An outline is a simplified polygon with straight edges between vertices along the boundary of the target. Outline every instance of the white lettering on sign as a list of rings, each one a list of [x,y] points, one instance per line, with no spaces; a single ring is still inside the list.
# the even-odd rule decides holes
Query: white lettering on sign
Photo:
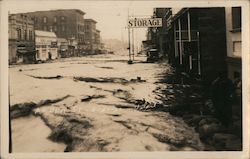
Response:
[[[132,19],[129,19],[128,22],[128,28],[141,28],[156,27],[162,27],[162,18],[136,18]]]

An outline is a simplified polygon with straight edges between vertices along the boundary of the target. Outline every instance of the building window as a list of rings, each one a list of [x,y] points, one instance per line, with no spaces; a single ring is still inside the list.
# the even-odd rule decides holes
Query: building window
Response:
[[[43,30],[46,31],[47,31],[47,26],[43,26]]]
[[[48,21],[47,17],[43,17],[43,22],[46,23],[47,23],[47,19]]]
[[[24,40],[27,40],[27,30],[24,30]]]
[[[56,24],[57,20],[57,17],[54,17],[54,21]]]
[[[62,31],[65,31],[65,26],[62,26]]]
[[[38,22],[38,18],[36,17],[34,17],[34,22],[37,23]]]
[[[232,29],[240,29],[241,27],[241,7],[233,7],[232,10]]]
[[[33,31],[29,30],[29,36],[28,40],[32,40],[33,38],[32,32]]]
[[[57,26],[54,26],[54,30],[56,33],[57,29]]]
[[[21,29],[19,28],[17,28],[17,40],[21,40]]]
[[[65,17],[63,16],[61,16],[61,21],[64,21],[65,19]]]
[[[233,44],[233,50],[234,56],[241,56],[241,41],[234,41]]]
[[[237,79],[241,77],[241,76],[240,72],[234,71],[233,75],[235,80],[236,79]]]

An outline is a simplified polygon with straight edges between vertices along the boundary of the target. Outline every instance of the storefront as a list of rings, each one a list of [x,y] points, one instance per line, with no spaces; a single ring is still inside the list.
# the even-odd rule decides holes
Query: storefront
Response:
[[[36,58],[38,61],[42,61],[51,60],[58,58],[58,51],[57,40],[56,36],[54,32],[50,32],[37,30],[35,31],[36,39],[35,37],[36,41]]]

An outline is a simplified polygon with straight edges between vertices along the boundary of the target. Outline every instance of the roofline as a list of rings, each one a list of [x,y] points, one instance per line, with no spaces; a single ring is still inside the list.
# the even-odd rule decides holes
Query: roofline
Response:
[[[173,16],[172,18],[174,22],[176,19],[177,19],[191,8],[183,8],[180,10],[174,15]]]
[[[84,21],[91,21],[95,23],[96,23],[98,22],[92,19],[84,19]]]
[[[74,11],[75,11],[81,14],[85,15],[86,13],[79,9],[54,9],[50,10],[43,10],[30,12],[18,13],[14,13],[17,14],[30,14],[40,12],[50,12],[53,11],[51,12],[56,11],[71,11],[69,10]]]

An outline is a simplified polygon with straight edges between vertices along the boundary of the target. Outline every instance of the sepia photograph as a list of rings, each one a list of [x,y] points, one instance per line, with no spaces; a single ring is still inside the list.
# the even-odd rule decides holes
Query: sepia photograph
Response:
[[[190,3],[159,1],[86,1],[82,0],[62,1],[18,1],[12,0],[2,2],[1,18],[8,22],[0,26],[7,26],[5,34],[7,38],[5,42],[7,50],[1,53],[1,65],[8,65],[1,68],[1,76],[6,78],[6,88],[1,87],[1,117],[4,112],[5,127],[6,149],[11,155],[40,153],[80,154],[91,153],[115,153],[122,152],[126,153],[135,152],[146,153],[169,152],[180,153],[192,152],[221,153],[222,158],[231,157],[225,152],[246,152],[248,144],[248,129],[244,129],[244,122],[248,123],[249,117],[244,114],[248,112],[249,99],[243,100],[244,94],[248,94],[248,83],[249,73],[242,66],[249,66],[249,55],[245,56],[248,45],[242,39],[249,39],[249,29],[244,26],[243,13],[249,21],[249,3],[243,0],[238,2],[220,3],[216,6]],[[3,80],[0,86],[5,86]],[[166,154],[162,157],[168,158]]]

